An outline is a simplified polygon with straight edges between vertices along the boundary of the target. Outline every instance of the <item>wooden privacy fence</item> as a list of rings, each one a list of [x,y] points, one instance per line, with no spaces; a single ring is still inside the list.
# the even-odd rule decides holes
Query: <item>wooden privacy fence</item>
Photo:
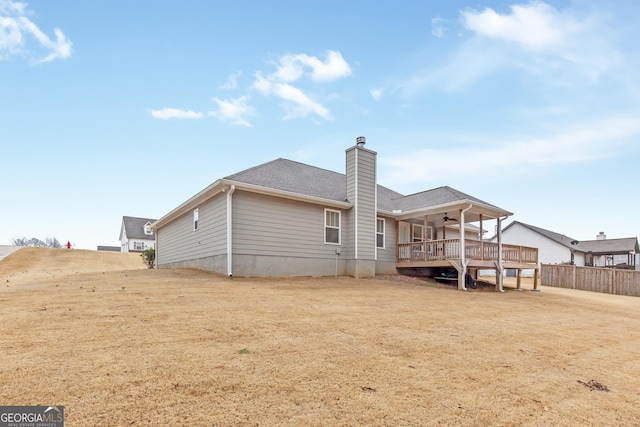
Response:
[[[583,290],[621,295],[636,296],[640,296],[640,271],[608,268],[582,267],[567,265],[559,265],[541,264],[541,281],[542,285],[548,286]]]

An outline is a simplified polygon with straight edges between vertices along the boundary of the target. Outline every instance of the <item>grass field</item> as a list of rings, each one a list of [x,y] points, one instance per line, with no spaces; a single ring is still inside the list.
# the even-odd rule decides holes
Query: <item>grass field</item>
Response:
[[[543,287],[541,292],[508,290],[504,293],[480,291],[463,292],[420,280],[398,280],[332,278],[231,279],[195,270],[147,270],[137,254],[25,248],[0,261],[0,321],[3,326],[0,345],[0,405],[65,405],[66,426],[108,425],[263,426],[285,425],[334,426],[640,426],[640,299]]]

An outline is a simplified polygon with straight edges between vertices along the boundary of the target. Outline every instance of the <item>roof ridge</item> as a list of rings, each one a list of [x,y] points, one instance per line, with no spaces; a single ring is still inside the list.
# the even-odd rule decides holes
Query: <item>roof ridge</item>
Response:
[[[231,177],[235,176],[272,164],[281,161],[298,164],[302,166],[319,170],[343,176],[347,174],[334,171],[329,169],[316,166],[306,163],[281,157],[260,164],[237,172],[227,176],[222,179],[228,179]]]

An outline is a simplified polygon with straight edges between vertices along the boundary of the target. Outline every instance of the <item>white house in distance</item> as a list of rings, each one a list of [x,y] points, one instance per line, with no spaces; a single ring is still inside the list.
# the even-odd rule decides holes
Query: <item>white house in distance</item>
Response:
[[[148,249],[155,249],[155,233],[151,227],[151,225],[157,220],[153,219],[123,216],[120,234],[121,252],[142,252]]]
[[[539,261],[543,264],[571,264],[579,266],[610,267],[614,266],[639,269],[638,257],[640,252],[638,246],[638,241],[637,237],[627,238],[608,239],[603,231],[597,235],[595,240],[581,241],[556,232],[551,231],[517,221],[513,221],[502,230],[502,239],[504,244],[512,244],[534,246],[539,249]]]
[[[466,272],[483,268],[501,272],[505,268],[538,268],[537,249],[504,246],[482,240],[486,221],[495,221],[499,231],[501,221],[512,213],[447,186],[440,187],[406,196],[377,184],[377,153],[364,147],[365,137],[358,137],[354,146],[345,150],[345,174],[339,173],[280,158],[217,180],[162,217],[152,225],[157,235],[156,260],[158,268],[194,267],[238,277],[349,275],[355,277],[371,277],[377,274],[395,274],[455,267],[458,273],[458,288],[465,289]],[[461,223],[464,228],[464,238],[460,238]]]

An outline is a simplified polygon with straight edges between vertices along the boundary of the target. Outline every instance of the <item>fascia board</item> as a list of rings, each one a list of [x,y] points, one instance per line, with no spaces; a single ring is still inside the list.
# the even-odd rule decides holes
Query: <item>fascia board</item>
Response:
[[[186,201],[152,224],[151,227],[154,231],[172,221],[192,209],[221,192],[225,191],[225,187],[222,180],[218,180],[213,183]]]
[[[303,195],[296,193],[259,186],[231,180],[226,180],[222,179],[215,182],[177,207],[154,223],[151,227],[154,231],[172,221],[187,212],[195,208],[207,200],[226,190],[233,185],[235,189],[245,191],[279,197],[337,208],[346,209],[350,209],[354,206],[351,203],[332,200],[318,197]]]
[[[414,209],[407,211],[397,212],[393,211],[392,214],[397,220],[407,219],[418,216],[441,213],[456,208],[463,209],[467,207],[471,204],[474,211],[481,210],[483,214],[485,213],[493,215],[497,217],[513,216],[513,213],[488,205],[466,199],[423,208]]]

